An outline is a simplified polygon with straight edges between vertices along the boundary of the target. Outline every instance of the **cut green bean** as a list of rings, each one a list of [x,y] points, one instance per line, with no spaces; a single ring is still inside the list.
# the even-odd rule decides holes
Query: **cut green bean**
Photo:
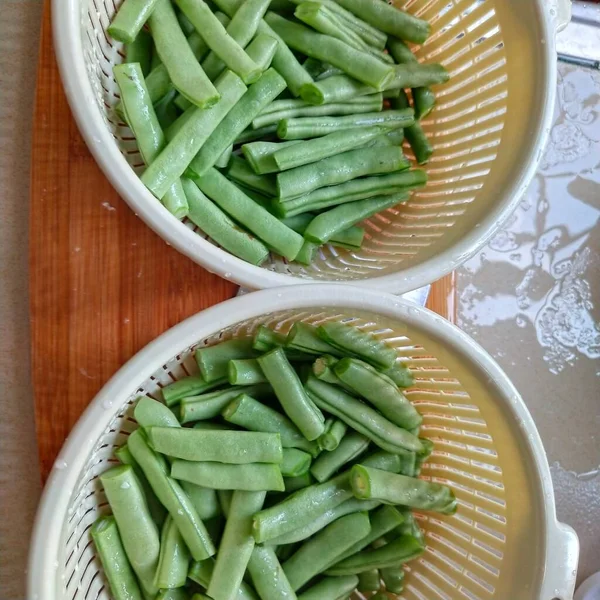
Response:
[[[157,497],[165,507],[175,522],[184,539],[187,546],[195,560],[202,560],[214,554],[216,550],[203,524],[191,502],[179,484],[167,474],[168,467],[163,458],[154,452],[148,445],[141,430],[136,430],[129,436],[128,445],[132,454],[144,472]],[[178,429],[164,428],[169,431],[179,431]]]
[[[338,350],[326,342],[318,335],[316,327],[307,323],[296,321],[288,333],[286,341],[286,347],[304,352],[308,354],[318,355],[329,354],[342,357],[342,355]]]
[[[110,591],[115,600],[142,600],[143,598],[138,582],[127,557],[114,517],[104,517],[98,519],[89,531],[93,540],[109,584]]]
[[[326,572],[329,575],[342,575],[357,574],[375,568],[381,569],[391,567],[397,567],[401,564],[414,559],[423,554],[424,548],[414,537],[405,535],[385,545],[373,550],[365,550],[351,556],[329,568]]]
[[[274,158],[274,154],[278,151],[290,146],[302,143],[299,139],[294,141],[278,143],[259,141],[242,145],[242,151],[245,157],[256,174],[263,174],[274,173],[280,170]]]
[[[285,82],[275,69],[269,68],[260,78],[257,82],[253,84],[227,115],[210,136],[190,165],[190,169],[198,176],[205,175],[213,165],[215,161],[230,144],[234,143],[236,139],[269,102],[279,95],[285,88]]]
[[[439,512],[443,514],[454,514],[457,508],[457,504],[454,494],[450,488],[439,484],[397,474],[393,474],[361,465],[356,465],[352,468],[351,477],[352,488],[356,497],[363,499],[371,499],[375,498],[389,503],[407,506],[413,508]]]
[[[169,515],[164,523],[161,534],[160,551],[157,569],[154,581],[157,588],[161,589],[176,588],[182,587],[186,584],[188,568],[190,560],[190,554],[178,529],[171,517]]]
[[[239,188],[220,173],[214,169],[210,169],[205,175],[194,180],[201,190],[233,218],[246,227],[270,248],[289,260],[293,260],[300,250],[304,238],[287,227],[271,214],[242,192]]]
[[[238,183],[244,186],[270,196],[275,196],[277,193],[277,188],[275,180],[271,175],[257,175],[253,169],[247,161],[240,157],[233,156],[227,172],[228,177]]]
[[[392,129],[409,126],[414,123],[414,112],[411,108],[399,111],[395,110],[333,117],[311,117],[281,120],[276,130],[279,138],[287,140],[303,139],[323,136],[338,131],[377,125],[381,125]]]
[[[422,444],[418,438],[409,432],[398,427],[382,416],[376,411],[336,386],[331,385],[321,381],[311,375],[307,381],[306,387],[314,401],[318,406],[341,419],[354,429],[370,439],[381,448],[393,453],[401,452],[405,450],[418,451],[422,450]]]
[[[174,589],[166,589],[160,590],[155,600],[188,600],[191,598],[185,588],[176,588]]]
[[[175,89],[173,89],[168,92],[166,96],[157,102],[154,107],[158,121],[165,134],[165,138],[169,141],[166,135],[166,130],[176,122],[179,116],[179,112],[173,100],[177,94]]]
[[[297,477],[289,478],[284,478],[285,490],[288,493],[290,493],[307,487],[315,483],[312,477],[308,471],[306,474]]]
[[[229,69],[239,75],[246,84],[254,83],[260,76],[261,70],[247,54],[234,37],[230,35],[213,13],[208,5],[202,0],[176,0],[177,4],[204,39],[213,52],[226,64]],[[228,28],[230,28],[237,17],[234,16]]]
[[[427,137],[419,121],[404,130],[406,139],[411,147],[413,151],[416,160],[419,165],[423,165],[428,163],[430,158],[433,153],[433,147]],[[410,106],[406,93],[402,90],[399,98],[391,100],[391,106],[398,109],[405,108]]]
[[[253,340],[249,337],[245,338],[236,338],[213,345],[198,348],[195,353],[195,359],[202,375],[206,381],[213,381],[219,379],[228,377],[228,365],[230,360],[251,358],[257,355],[252,346]]]
[[[420,44],[426,41],[431,31],[431,27],[427,21],[418,18],[385,2],[372,2],[372,0],[336,0],[341,6],[381,31],[405,40]]]
[[[122,464],[131,466],[143,490],[150,513],[153,520],[160,529],[166,517],[167,512],[156,496],[152,488],[148,482],[143,472],[131,454],[126,444],[115,450],[115,455]]]
[[[379,590],[381,586],[380,581],[380,574],[378,569],[371,569],[371,570],[363,572],[359,574],[359,582],[357,588],[358,591],[363,592],[368,592],[375,591]]]
[[[328,526],[302,545],[296,553],[283,564],[283,569],[293,589],[298,590],[315,576],[319,574],[339,556],[355,543],[366,536],[370,530],[369,516],[365,513],[355,513],[343,517]]]
[[[146,22],[154,11],[157,0],[125,0],[120,7],[118,11],[107,29],[108,33],[115,39],[124,43],[130,44],[134,42]]]
[[[380,573],[386,589],[389,592],[396,594],[400,594],[404,589],[404,585],[405,573],[401,566],[397,566],[393,567],[389,567],[381,569]]]
[[[286,341],[286,335],[279,332],[274,331],[268,327],[261,325],[256,330],[253,341],[253,348],[258,351],[262,352],[266,352],[278,347],[284,346]]]
[[[384,210],[407,200],[409,194],[403,193],[379,196],[337,206],[319,215],[311,222],[304,235],[309,241],[322,244],[326,243],[335,235],[342,231],[367,219]]]
[[[273,144],[275,150],[272,157],[276,170],[284,171],[298,167],[345,152],[366,144],[386,132],[386,128],[377,126],[360,128],[337,132],[316,139],[300,142],[295,141],[281,144]]]
[[[184,397],[195,396],[204,393],[225,384],[227,379],[223,378],[207,382],[202,375],[193,375],[182,378],[162,388],[162,395],[167,406],[171,406],[177,403]]]
[[[216,83],[216,87],[222,97],[215,106],[206,109],[196,108],[186,124],[167,145],[152,164],[142,175],[141,180],[156,197],[162,198],[172,184],[183,174],[198,151],[230,110],[243,95],[246,89],[240,78],[230,71],[226,71]],[[226,148],[230,145],[226,144],[221,152]]]
[[[359,580],[357,576],[352,575],[343,577],[326,577],[322,579],[317,583],[298,596],[298,600],[339,600],[346,597],[346,595],[353,592],[358,584]]]
[[[277,174],[277,191],[280,199],[293,198],[307,194],[318,188],[344,183],[350,180],[369,175],[392,172],[408,168],[409,164],[403,153],[401,148],[393,147],[375,148],[352,150],[321,160],[317,163],[306,165]],[[351,222],[348,226],[355,224]]]
[[[415,408],[398,389],[394,382],[367,363],[357,359],[349,358],[344,358],[334,365],[335,374],[348,386],[355,390],[357,394],[365,398],[379,410],[384,416],[397,425],[409,430],[421,425],[422,417]],[[332,335],[339,336],[337,329]],[[384,351],[387,356],[387,347]]]
[[[291,100],[303,104],[303,106],[275,111],[269,112],[265,114],[258,115],[252,122],[253,128],[259,128],[277,123],[284,119],[306,117],[314,117],[328,115],[351,115],[381,111],[383,107],[383,97],[381,93],[376,93],[349,100],[345,102],[333,103],[317,106],[309,104],[305,104],[303,100]]]
[[[141,485],[137,479],[130,465],[114,467],[103,473],[100,477],[107,498],[116,521],[121,539],[130,564],[137,576],[144,594],[155,595],[158,590],[153,581],[154,575],[158,561],[160,545],[159,532],[149,512]]]
[[[267,138],[277,139],[277,130],[278,126],[272,125],[255,130],[249,127],[236,137],[234,144],[243,144],[259,140],[263,140]]]
[[[288,360],[283,349],[277,348],[258,358],[258,362],[274,390],[277,397],[287,415],[309,441],[315,440],[324,432],[324,418],[321,412],[312,402],[306,394],[298,376]]]
[[[206,197],[194,182],[184,177],[181,182],[188,201],[189,209],[189,219],[218,244],[234,255],[254,265],[261,265],[269,257],[269,250],[262,242],[240,227],[224,212],[214,203]]]
[[[335,419],[327,419],[325,426],[325,430],[318,440],[319,447],[328,452],[332,452],[337,449],[345,435],[347,430],[347,425],[342,421]],[[319,481],[323,481],[325,479],[320,479],[316,477]]]
[[[247,394],[241,394],[223,410],[223,416],[225,420],[250,430],[274,433],[280,434],[282,448],[296,448],[309,453],[314,456],[318,453],[317,443],[308,441],[290,419],[259,402]]]
[[[248,359],[230,360],[228,364],[228,377],[230,385],[250,385],[268,382],[256,359]]]
[[[134,412],[134,417],[140,426],[143,428],[154,426],[173,427],[180,427],[179,422],[171,410],[166,406],[160,402],[145,396],[138,398]]]
[[[320,380],[331,384],[344,386],[333,370],[333,366],[340,360],[330,355],[325,355],[318,358],[313,364],[313,374]],[[346,391],[353,393],[350,389]],[[335,448],[331,448],[332,451]]]
[[[212,559],[208,559],[200,562],[196,562],[192,564],[188,573],[188,578],[206,588],[207,588],[211,580],[215,565],[215,561]],[[237,591],[237,595],[234,596],[235,600],[258,600],[258,598],[254,591],[246,582],[242,581]]]
[[[235,600],[255,544],[251,528],[253,515],[261,509],[267,492],[257,492],[235,491],[232,498],[231,505],[219,551],[207,591],[208,595],[215,600]]]
[[[267,397],[273,394],[270,385],[260,384],[255,386],[237,386],[214,392],[197,396],[188,397],[181,400],[181,407],[180,422],[184,424],[195,421],[211,419],[217,417],[229,403],[241,394],[245,393],[257,398]]]
[[[170,0],[158,0],[150,17],[149,22],[155,46],[162,62],[166,67],[174,87],[186,98],[194,104],[202,108],[209,108],[219,101],[220,95],[218,91],[204,72],[193,53],[177,20],[175,12]]]
[[[126,57],[124,62],[131,63],[139,63],[143,75],[145,79],[150,72],[151,68],[152,44],[153,44],[151,35],[146,30],[141,30],[136,37],[131,43],[126,44],[125,51]]]
[[[248,464],[229,464],[218,462],[204,462],[180,460],[175,460],[172,466],[171,475],[175,479],[185,481],[213,490],[234,490],[257,491],[265,490],[274,491],[284,491],[285,487],[279,465],[262,463]]]
[[[424,64],[417,63],[413,64],[404,64],[393,67],[394,71],[394,75],[386,89],[392,89],[410,87],[419,87],[428,86],[445,83],[449,80],[450,76],[447,70],[440,64]]]
[[[192,461],[212,461],[235,464],[262,463],[280,463],[283,458],[281,443],[279,434],[241,431],[206,431],[181,428],[152,427],[147,430],[148,438],[154,450],[172,457]]]
[[[222,154],[216,162],[214,166],[220,169],[225,169],[228,165],[232,157],[233,149],[233,145],[230,145]]]
[[[254,548],[248,564],[248,570],[252,579],[254,586],[262,600],[296,600],[297,597],[286,576],[273,549],[274,548],[256,545]]]
[[[344,74],[333,76],[313,83],[304,85],[301,90],[301,95],[302,99],[311,104],[318,105],[322,105],[335,102],[342,102],[352,98],[361,97],[376,93],[377,89],[361,82]]]
[[[252,58],[262,71],[266,71],[271,65],[277,51],[279,43],[274,37],[260,32],[251,42],[246,49],[247,54]]]
[[[364,436],[358,433],[352,432],[345,436],[334,450],[321,453],[314,463],[311,468],[311,473],[317,481],[322,482],[328,479],[345,464],[351,461],[363,453],[368,447],[370,440]]]
[[[181,486],[196,510],[200,519],[204,521],[212,519],[220,514],[220,509],[215,490],[202,487],[186,481],[182,481]]]
[[[312,459],[311,455],[308,453],[295,448],[284,448],[283,453],[283,460],[280,465],[281,473],[284,477],[297,477],[302,475],[309,471],[311,465]]]
[[[245,49],[256,33],[258,27],[269,5],[269,0],[245,0],[235,13],[226,31],[227,37],[225,44],[221,45],[221,40],[216,40],[220,51],[213,50],[203,62],[202,67],[210,78],[214,79],[226,67],[221,54],[229,50],[228,46],[234,46],[233,56],[236,60],[239,53],[238,48]],[[202,21],[202,30],[207,26]],[[263,70],[255,61],[254,63],[259,69]],[[244,58],[243,65],[248,61]],[[247,51],[247,57],[252,58]]]
[[[272,12],[268,12],[265,17],[266,21],[281,37],[290,47],[306,55],[328,63],[342,70],[351,76],[382,91],[394,76],[394,69],[389,65],[367,53],[356,49],[335,38],[315,32],[306,27],[290,21]]]

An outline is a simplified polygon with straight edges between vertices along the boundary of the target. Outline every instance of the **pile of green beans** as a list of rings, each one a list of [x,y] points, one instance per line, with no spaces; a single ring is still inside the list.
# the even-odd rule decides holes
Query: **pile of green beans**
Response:
[[[421,64],[408,44],[423,44],[433,31],[429,23],[385,2],[373,0],[129,0],[124,0],[106,31],[124,45],[125,61],[113,69],[121,93],[114,114],[133,131],[145,168],[140,179],[172,217],[191,222],[221,248],[245,262],[259,266],[272,256],[309,266],[326,244],[350,253],[360,250],[366,235],[361,222],[408,200],[411,191],[427,184],[426,171],[411,168],[411,161],[404,156],[402,146],[411,147],[414,165],[426,165],[435,150],[421,123],[436,106],[435,87],[448,81],[449,74],[442,64]],[[311,222],[303,223],[301,232],[285,221],[296,215],[311,215]]]
[[[401,593],[404,583],[403,564],[423,554],[426,543],[412,509],[452,516],[458,504],[451,488],[416,477],[433,450],[433,442],[418,435],[423,419],[402,391],[415,383],[409,366],[399,361],[394,347],[349,323],[330,321],[315,326],[298,320],[285,332],[259,326],[254,334],[198,348],[194,355],[199,370],[162,388],[162,401],[146,396],[138,398],[132,414],[139,426],[114,453],[121,463],[99,475],[112,515],[101,516],[90,531],[114,600],[339,600],[356,591]]]

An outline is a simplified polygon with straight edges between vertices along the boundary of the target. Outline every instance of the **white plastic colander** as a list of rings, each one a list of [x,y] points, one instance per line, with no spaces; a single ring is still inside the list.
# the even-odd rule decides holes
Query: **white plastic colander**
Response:
[[[130,129],[121,124],[113,109],[118,99],[118,89],[112,73],[113,66],[123,60],[122,47],[105,33],[120,0],[53,0],[53,17],[55,48],[67,96],[79,126],[95,158],[118,192],[141,218],[168,243],[212,272],[254,289],[316,280],[346,282],[400,294],[435,280],[448,273],[483,246],[513,212],[539,163],[551,123],[556,87],[555,33],[569,21],[570,0],[406,0],[398,4],[431,22],[434,31],[427,43],[415,51],[420,60],[443,63],[453,76],[449,83],[437,89],[438,106],[423,125],[436,150],[428,169],[430,181],[426,188],[412,195],[410,202],[398,209],[390,209],[368,221],[366,241],[361,251],[349,252],[326,247],[312,266],[305,267],[274,258],[259,268],[239,260],[196,233],[191,223],[180,223],[166,211],[136,177],[143,165]]]
[[[413,368],[416,384],[406,394],[424,416],[422,434],[434,441],[435,451],[424,467],[423,476],[452,486],[460,503],[457,514],[451,517],[419,516],[428,546],[423,556],[407,565],[406,589],[397,600],[572,600],[578,557],[578,540],[572,529],[557,522],[551,476],[541,440],[520,395],[494,361],[465,334],[434,313],[393,296],[356,288],[350,290],[336,285],[310,285],[300,292],[294,287],[266,290],[230,300],[200,313],[168,331],[135,356],[106,384],[77,424],[56,461],[39,508],[32,541],[29,569],[29,600],[109,600],[106,583],[88,531],[99,515],[110,511],[97,476],[116,462],[113,452],[137,425],[132,417],[132,403],[141,393],[160,399],[160,387],[197,370],[193,357],[194,348],[238,335],[247,335],[264,323],[285,333],[296,319],[316,323],[332,319],[347,319],[397,348],[399,357]]]

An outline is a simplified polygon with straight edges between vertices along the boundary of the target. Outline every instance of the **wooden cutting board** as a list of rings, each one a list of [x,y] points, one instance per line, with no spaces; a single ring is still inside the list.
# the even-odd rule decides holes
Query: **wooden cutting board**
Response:
[[[42,479],[45,480],[68,433],[92,398],[123,363],[154,338],[186,317],[235,295],[238,287],[213,275],[169,247],[140,220],[119,197],[97,166],[78,131],[63,92],[52,46],[49,0],[45,0],[33,127],[29,254],[30,260],[30,307],[33,381],[38,444]],[[452,279],[447,279],[433,286],[430,307],[448,317],[448,300],[453,294]]]

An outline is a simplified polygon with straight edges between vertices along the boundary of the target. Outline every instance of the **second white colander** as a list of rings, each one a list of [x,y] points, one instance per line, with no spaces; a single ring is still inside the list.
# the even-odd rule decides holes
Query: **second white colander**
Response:
[[[30,555],[28,600],[106,600],[110,599],[102,569],[88,532],[94,520],[110,510],[97,476],[115,463],[114,451],[137,426],[132,416],[133,401],[141,394],[160,399],[160,387],[197,370],[193,357],[195,347],[253,332],[261,323],[285,332],[297,319],[316,324],[331,319],[348,320],[396,348],[400,358],[412,368],[416,383],[406,394],[424,416],[422,434],[434,441],[434,452],[422,471],[424,477],[452,486],[459,501],[458,513],[451,517],[419,515],[428,547],[423,556],[407,565],[406,589],[395,600],[572,600],[578,557],[578,540],[572,529],[557,522],[551,477],[540,437],[520,395],[494,361],[470,338],[436,314],[393,296],[360,289],[329,285],[309,285],[300,292],[293,287],[261,291],[222,303],[182,322],[142,350],[115,375],[92,402],[69,437],[55,463],[37,515]]]
[[[400,208],[387,210],[366,223],[367,236],[362,250],[350,252],[326,247],[312,266],[306,267],[274,258],[257,268],[227,253],[194,231],[192,223],[182,223],[170,215],[136,177],[143,164],[131,131],[120,122],[114,111],[119,92],[111,70],[123,60],[122,47],[105,32],[121,0],[53,0],[54,41],[61,73],[71,108],[87,143],[103,171],[134,211],[169,244],[211,271],[253,289],[321,280],[351,283],[400,294],[441,278],[482,247],[512,213],[532,178],[540,160],[551,123],[556,90],[555,33],[569,21],[570,0],[407,0],[398,3],[410,12],[430,21],[434,30],[429,40],[415,52],[421,61],[443,63],[453,76],[449,83],[437,88],[438,106],[423,126],[436,150],[428,167],[429,183]]]

